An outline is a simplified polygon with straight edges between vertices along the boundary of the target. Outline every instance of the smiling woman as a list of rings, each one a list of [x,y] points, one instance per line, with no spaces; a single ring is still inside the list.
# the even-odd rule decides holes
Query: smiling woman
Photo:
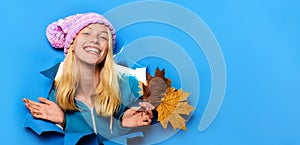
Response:
[[[84,62],[85,59],[87,59],[87,63],[93,64],[97,64],[101,63],[104,59],[107,53],[107,51],[112,51],[107,49],[109,44],[108,41],[111,40],[111,34],[107,27],[103,25],[99,24],[90,24],[82,30],[81,31],[77,36],[77,37],[74,41],[73,47],[70,48],[78,48],[82,47],[84,49],[78,49],[76,55],[78,59],[79,60]],[[89,53],[84,53],[87,52]]]
[[[131,127],[145,126],[150,125],[152,116],[151,110],[155,108],[150,104],[145,102],[139,102],[139,107],[133,107],[140,97],[139,93],[138,80],[133,76],[126,73],[119,72],[115,67],[116,65],[113,59],[113,55],[114,45],[116,40],[115,31],[113,27],[109,21],[101,15],[94,13],[87,13],[74,15],[50,24],[47,29],[47,37],[51,45],[55,48],[64,48],[65,58],[61,75],[55,82],[49,94],[48,100],[44,98],[39,98],[40,102],[36,102],[25,98],[23,100],[26,106],[34,118],[49,121],[62,127],[66,133],[92,133],[96,134],[100,143],[106,140],[128,133]],[[140,111],[141,107],[145,108],[144,111]]]

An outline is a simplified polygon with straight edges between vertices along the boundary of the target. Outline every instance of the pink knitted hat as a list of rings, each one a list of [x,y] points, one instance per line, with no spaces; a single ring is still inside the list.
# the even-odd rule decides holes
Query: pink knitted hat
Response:
[[[79,32],[81,30],[86,26],[90,24],[97,23],[102,24],[106,26],[110,29],[112,36],[114,46],[116,39],[116,33],[111,23],[105,18],[103,16],[96,13],[91,12],[91,13],[78,14],[66,17],[67,18],[61,19],[60,19],[56,22],[51,23],[47,28],[46,30],[46,34],[47,38],[51,45],[55,48],[64,48],[64,53],[67,54],[68,49],[70,45],[73,41],[76,36]]]

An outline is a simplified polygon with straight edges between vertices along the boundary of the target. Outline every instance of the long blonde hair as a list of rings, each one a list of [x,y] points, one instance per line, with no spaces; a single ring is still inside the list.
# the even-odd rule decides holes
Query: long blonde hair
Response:
[[[115,62],[114,62],[112,50],[113,48],[112,40],[112,36],[109,29],[107,27],[107,31],[109,35],[108,44],[108,50],[107,55],[104,61],[97,67],[102,67],[100,73],[100,77],[101,79],[96,87],[96,91],[95,95],[91,96],[95,108],[98,115],[108,116],[112,116],[115,112],[119,111],[121,103],[121,97],[119,83],[118,84],[119,75],[114,66]],[[79,82],[79,70],[75,60],[75,57],[72,51],[74,46],[72,44],[69,49],[65,59],[61,77],[60,77],[56,86],[56,99],[60,107],[65,111],[72,111],[79,110],[75,103],[75,95]]]

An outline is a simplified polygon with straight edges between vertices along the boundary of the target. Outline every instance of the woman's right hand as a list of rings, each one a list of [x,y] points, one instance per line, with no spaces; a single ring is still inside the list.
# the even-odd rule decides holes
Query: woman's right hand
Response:
[[[46,99],[42,97],[40,97],[37,99],[41,102],[37,102],[24,98],[23,97],[23,101],[33,117],[50,121],[63,127],[64,127],[65,123],[65,116],[63,111],[59,106],[59,105],[52,101]]]

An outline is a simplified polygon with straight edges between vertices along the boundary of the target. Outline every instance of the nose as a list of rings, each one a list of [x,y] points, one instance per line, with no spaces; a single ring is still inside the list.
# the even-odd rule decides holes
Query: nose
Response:
[[[93,35],[92,37],[91,35],[91,42],[96,44],[100,44],[99,41],[99,37],[97,35]]]

